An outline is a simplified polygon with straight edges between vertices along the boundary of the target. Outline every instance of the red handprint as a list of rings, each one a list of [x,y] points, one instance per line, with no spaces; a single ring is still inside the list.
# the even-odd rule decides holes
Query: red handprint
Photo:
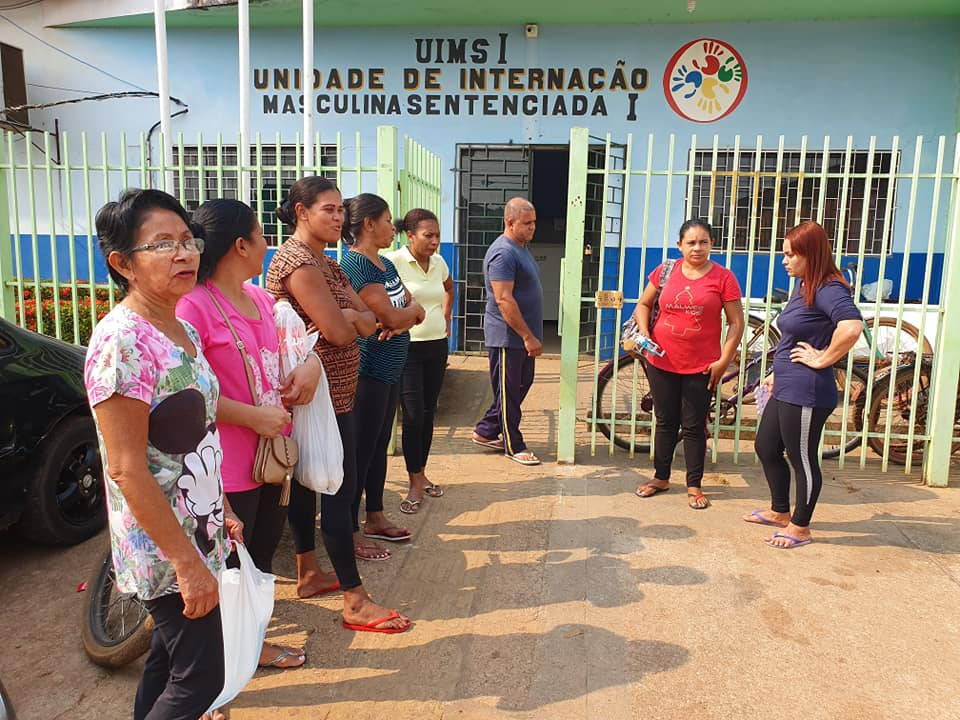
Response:
[[[692,61],[693,66],[702,71],[704,75],[715,75],[720,68],[720,64],[719,57],[725,54],[725,52],[720,45],[712,41],[707,41],[703,43],[703,49],[705,53],[704,64],[701,66],[696,59]]]

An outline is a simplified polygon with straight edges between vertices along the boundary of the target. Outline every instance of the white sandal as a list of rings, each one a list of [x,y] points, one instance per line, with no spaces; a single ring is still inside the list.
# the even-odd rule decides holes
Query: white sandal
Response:
[[[532,452],[528,450],[524,450],[514,454],[507,454],[506,456],[518,463],[529,466],[538,465],[541,463],[540,459]]]

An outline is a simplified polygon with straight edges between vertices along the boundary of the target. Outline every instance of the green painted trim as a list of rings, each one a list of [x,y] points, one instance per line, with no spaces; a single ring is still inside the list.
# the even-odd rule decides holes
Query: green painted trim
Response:
[[[15,275],[13,263],[12,243],[5,241],[0,243],[0,316],[11,322],[16,323],[16,312],[15,291],[13,281]],[[8,152],[6,143],[0,143],[0,238],[10,238],[10,218],[8,198],[8,171],[5,166],[8,161]]]
[[[385,3],[380,0],[355,0],[349,3],[333,3],[315,0],[314,13],[316,26],[413,27],[517,25],[520,32],[525,23],[561,25],[688,24],[700,23],[893,18],[960,17],[960,4],[953,0],[847,0],[838,3],[833,0],[741,0],[723,3],[712,0],[699,0],[694,12],[688,12],[685,0],[648,0],[632,3],[602,1],[590,3],[557,3],[552,0],[529,0],[522,4],[509,0],[490,0],[480,3],[451,0],[446,3],[425,2]],[[249,12],[250,28],[302,27],[302,4],[300,0],[253,0]],[[238,8],[234,5],[167,12],[168,28],[236,28]],[[153,27],[152,12],[67,24],[73,27]]]
[[[581,280],[583,260],[585,219],[587,191],[588,154],[590,140],[588,128],[573,127],[570,133],[568,205],[566,228],[566,241],[562,277],[561,310],[562,314],[560,387],[559,398],[557,462],[562,463],[575,463],[577,384],[580,326]]]

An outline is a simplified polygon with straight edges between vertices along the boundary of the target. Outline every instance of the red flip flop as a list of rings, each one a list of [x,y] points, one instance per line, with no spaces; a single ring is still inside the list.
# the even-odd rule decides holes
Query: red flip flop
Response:
[[[400,617],[398,612],[394,609],[386,616],[366,624],[351,624],[342,619],[342,626],[346,629],[365,632],[374,632],[390,634],[402,633],[408,630],[412,627],[412,623],[408,622],[407,626],[399,627],[389,627],[381,628],[377,626],[383,623]]]

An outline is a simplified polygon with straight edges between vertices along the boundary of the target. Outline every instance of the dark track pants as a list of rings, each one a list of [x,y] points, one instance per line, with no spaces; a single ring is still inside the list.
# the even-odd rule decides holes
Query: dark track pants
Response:
[[[686,467],[686,487],[700,488],[704,471],[706,444],[706,423],[711,396],[708,387],[709,376],[701,373],[691,374],[680,374],[662,370],[647,362],[645,366],[654,402],[654,407],[657,423],[654,439],[655,479],[670,480],[672,462],[681,429]]]
[[[475,432],[483,438],[495,439],[502,434],[504,439],[505,453],[511,455],[523,452],[527,448],[519,428],[522,416],[521,404],[527,395],[533,383],[535,371],[535,359],[528,356],[525,348],[488,348],[493,403],[475,428]]]
[[[448,353],[447,338],[410,343],[407,358],[400,381],[400,400],[402,412],[402,445],[407,473],[417,473],[423,471],[427,463],[432,442],[436,406],[445,375]]]

